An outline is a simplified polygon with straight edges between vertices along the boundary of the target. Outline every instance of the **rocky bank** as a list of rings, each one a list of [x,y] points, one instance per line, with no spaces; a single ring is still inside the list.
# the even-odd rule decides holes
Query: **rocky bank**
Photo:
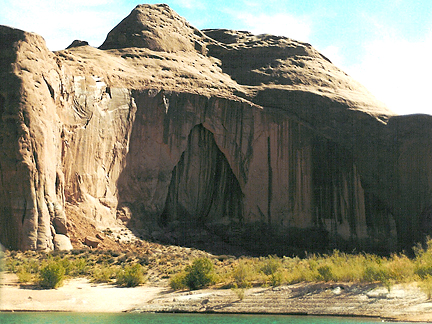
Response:
[[[217,238],[227,244],[242,246],[252,253],[288,253],[294,251],[353,248],[392,251],[410,246],[432,232],[432,117],[427,115],[397,116],[376,99],[361,85],[335,66],[309,44],[282,37],[229,30],[198,30],[165,5],[139,5],[110,32],[100,48],[90,47],[83,41],[75,41],[65,50],[54,52],[48,50],[42,36],[0,25],[0,241],[9,249],[49,250],[70,245],[61,242],[71,239],[74,246],[84,241],[85,226],[100,229],[123,223],[140,236],[174,244],[191,245]]]

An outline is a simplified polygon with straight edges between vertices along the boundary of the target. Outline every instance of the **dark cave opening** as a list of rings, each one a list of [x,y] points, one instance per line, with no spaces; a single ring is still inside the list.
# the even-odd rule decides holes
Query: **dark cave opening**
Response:
[[[189,134],[187,148],[183,153],[178,163],[173,170],[164,211],[160,217],[159,224],[164,227],[171,227],[179,234],[175,243],[187,245],[204,239],[196,235],[196,231],[204,229],[210,233],[221,224],[241,224],[243,220],[242,212],[243,194],[238,181],[231,168],[226,158],[216,144],[213,134],[200,124],[194,127]]]

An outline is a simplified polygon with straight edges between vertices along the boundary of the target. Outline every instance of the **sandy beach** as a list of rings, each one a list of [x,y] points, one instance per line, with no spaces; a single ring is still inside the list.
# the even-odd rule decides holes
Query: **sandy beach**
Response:
[[[94,284],[83,278],[67,280],[61,288],[50,290],[39,289],[33,286],[20,286],[14,274],[3,273],[1,288],[1,311],[50,311],[85,312],[192,312],[284,314],[363,316],[377,317],[389,321],[432,322],[432,303],[419,289],[415,284],[393,286],[389,294],[386,288],[375,285],[362,285],[335,283],[325,283],[285,285],[275,288],[269,287],[244,289],[243,296],[230,289],[206,289],[194,291],[172,291],[165,282],[149,283],[142,286],[131,288],[122,288],[107,284]]]
[[[123,312],[144,305],[157,296],[166,292],[166,288],[155,286],[146,285],[132,288],[124,288],[106,284],[91,284],[88,279],[82,278],[67,280],[63,286],[56,289],[42,289],[32,286],[20,286],[16,276],[12,274],[3,274],[3,277],[0,294],[1,302],[0,310],[5,311],[61,311],[84,312]]]

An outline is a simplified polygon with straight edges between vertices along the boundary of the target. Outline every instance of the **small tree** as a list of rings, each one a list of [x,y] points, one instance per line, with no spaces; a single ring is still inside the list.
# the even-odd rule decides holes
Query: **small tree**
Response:
[[[41,287],[51,289],[59,287],[63,284],[65,273],[65,269],[60,262],[53,261],[49,261],[49,263],[43,267],[40,272],[40,278],[39,283]]]
[[[214,283],[214,267],[212,262],[208,258],[202,257],[204,258],[199,258],[194,260],[192,264],[186,268],[185,284],[189,289],[193,290],[202,288]]]

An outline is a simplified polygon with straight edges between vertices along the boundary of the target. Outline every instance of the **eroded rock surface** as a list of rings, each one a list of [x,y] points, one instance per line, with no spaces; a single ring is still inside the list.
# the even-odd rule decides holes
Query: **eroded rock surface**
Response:
[[[54,248],[54,238],[68,236],[70,215],[82,217],[101,229],[119,222],[128,224],[136,233],[178,244],[191,244],[217,236],[225,242],[241,245],[256,253],[284,253],[307,249],[350,248],[392,250],[409,246],[432,232],[432,137],[430,116],[396,116],[365,89],[308,44],[281,37],[228,30],[197,30],[165,5],[139,5],[109,35],[99,50],[81,42],[62,51],[50,52],[40,36],[7,27],[0,28],[0,240],[7,248],[48,250]]]

